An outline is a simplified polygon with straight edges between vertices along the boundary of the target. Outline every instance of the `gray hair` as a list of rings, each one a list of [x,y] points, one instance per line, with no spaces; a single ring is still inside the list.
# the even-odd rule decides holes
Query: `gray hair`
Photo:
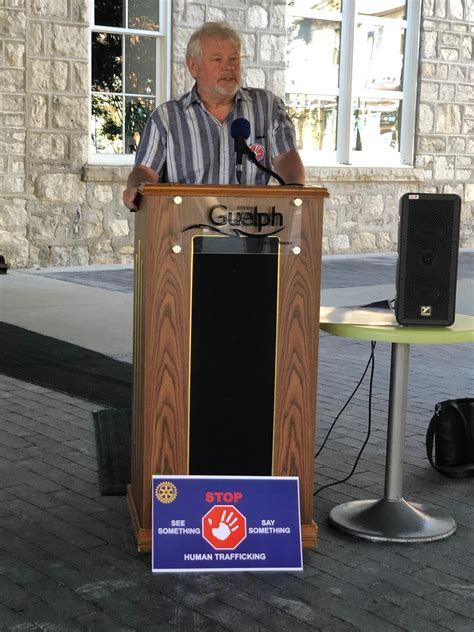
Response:
[[[231,27],[227,22],[207,22],[192,34],[189,40],[186,51],[186,59],[196,59],[201,57],[202,53],[200,44],[201,38],[206,37],[217,39],[230,40],[234,42],[239,49],[241,49],[241,40],[238,32]]]

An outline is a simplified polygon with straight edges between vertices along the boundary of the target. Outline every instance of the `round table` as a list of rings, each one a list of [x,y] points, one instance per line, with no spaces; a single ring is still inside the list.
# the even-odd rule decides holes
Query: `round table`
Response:
[[[334,507],[329,514],[330,523],[352,535],[375,541],[414,543],[432,541],[446,538],[456,530],[456,522],[441,509],[405,501],[402,492],[402,482],[406,420],[409,354],[410,344],[454,344],[474,342],[474,317],[458,314],[453,325],[448,327],[428,326],[374,325],[374,313],[368,313],[366,323],[361,322],[359,309],[357,313],[359,319],[358,324],[347,322],[328,322],[337,320],[337,307],[332,314],[320,322],[320,328],[330,334],[354,339],[392,343],[391,362],[384,497],[380,499],[352,501]],[[346,308],[343,319],[351,321]]]

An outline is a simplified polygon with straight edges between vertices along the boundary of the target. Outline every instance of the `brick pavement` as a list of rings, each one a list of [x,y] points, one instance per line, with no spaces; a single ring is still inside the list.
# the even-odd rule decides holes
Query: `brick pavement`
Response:
[[[0,375],[0,630],[151,630],[211,631],[215,630],[272,631],[385,632],[404,630],[411,632],[470,631],[474,630],[474,481],[446,479],[431,469],[425,455],[424,434],[435,403],[449,397],[462,397],[472,392],[473,345],[413,347],[410,362],[409,399],[404,490],[407,500],[432,503],[449,511],[459,526],[454,536],[428,545],[377,544],[349,537],[327,525],[327,514],[335,504],[353,499],[379,497],[383,491],[389,360],[389,345],[377,345],[373,397],[373,431],[355,475],[345,483],[316,495],[314,517],[320,528],[318,549],[304,551],[304,571],[300,573],[251,573],[151,575],[149,556],[136,554],[124,497],[100,497],[91,411],[98,405]],[[322,333],[320,353],[318,444],[357,381],[369,356],[369,343],[337,338]],[[316,465],[316,486],[343,478],[349,471],[367,430],[367,387],[365,383],[338,423]]]

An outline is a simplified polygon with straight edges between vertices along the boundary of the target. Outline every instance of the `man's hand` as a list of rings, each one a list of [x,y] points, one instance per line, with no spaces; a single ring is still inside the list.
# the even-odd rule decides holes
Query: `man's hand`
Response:
[[[136,210],[137,206],[136,201],[139,185],[146,183],[154,183],[158,182],[159,178],[158,174],[151,168],[143,166],[138,166],[133,169],[128,178],[127,187],[123,193],[123,202],[125,206],[131,210]]]
[[[283,154],[276,156],[273,160],[273,166],[280,177],[282,177],[285,182],[289,184],[298,184],[305,185],[305,172],[303,164],[299,155],[294,149]]]

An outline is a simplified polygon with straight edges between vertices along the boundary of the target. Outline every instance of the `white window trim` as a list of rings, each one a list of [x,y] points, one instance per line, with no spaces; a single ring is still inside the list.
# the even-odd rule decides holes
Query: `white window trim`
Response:
[[[110,27],[103,27],[105,32],[122,34],[126,31],[136,34],[146,36],[155,35],[157,43],[156,74],[155,80],[157,88],[156,99],[158,104],[170,98],[171,75],[171,18],[172,4],[171,0],[156,0],[159,4],[160,30],[153,32],[149,31]],[[91,145],[92,96],[91,92],[92,78],[92,58],[91,33],[100,31],[100,27],[94,26],[94,1],[89,2],[89,28],[88,47],[89,69],[89,107],[88,142],[88,164],[95,165],[134,165],[134,154],[99,154],[93,153]]]
[[[389,157],[377,156],[377,166],[389,167],[414,166],[414,142],[415,136],[418,65],[422,0],[407,0],[407,14],[405,20],[400,19],[394,20],[386,18],[361,15],[357,16],[358,0],[344,0],[341,13],[317,12],[317,19],[336,21],[342,20],[340,51],[340,77],[338,95],[338,116],[337,121],[338,139],[336,152],[319,152],[317,164],[312,158],[306,159],[302,150],[303,161],[307,167],[335,166],[339,165],[370,166],[374,159],[366,152],[356,152],[351,150],[352,107],[354,90],[353,77],[355,34],[357,22],[368,22],[401,28],[405,28],[405,46],[402,83],[403,91],[369,91],[357,95],[367,98],[385,95],[402,102],[400,133],[400,152],[392,153]],[[311,18],[315,18],[315,13],[310,11],[298,11],[288,6],[288,15]]]

